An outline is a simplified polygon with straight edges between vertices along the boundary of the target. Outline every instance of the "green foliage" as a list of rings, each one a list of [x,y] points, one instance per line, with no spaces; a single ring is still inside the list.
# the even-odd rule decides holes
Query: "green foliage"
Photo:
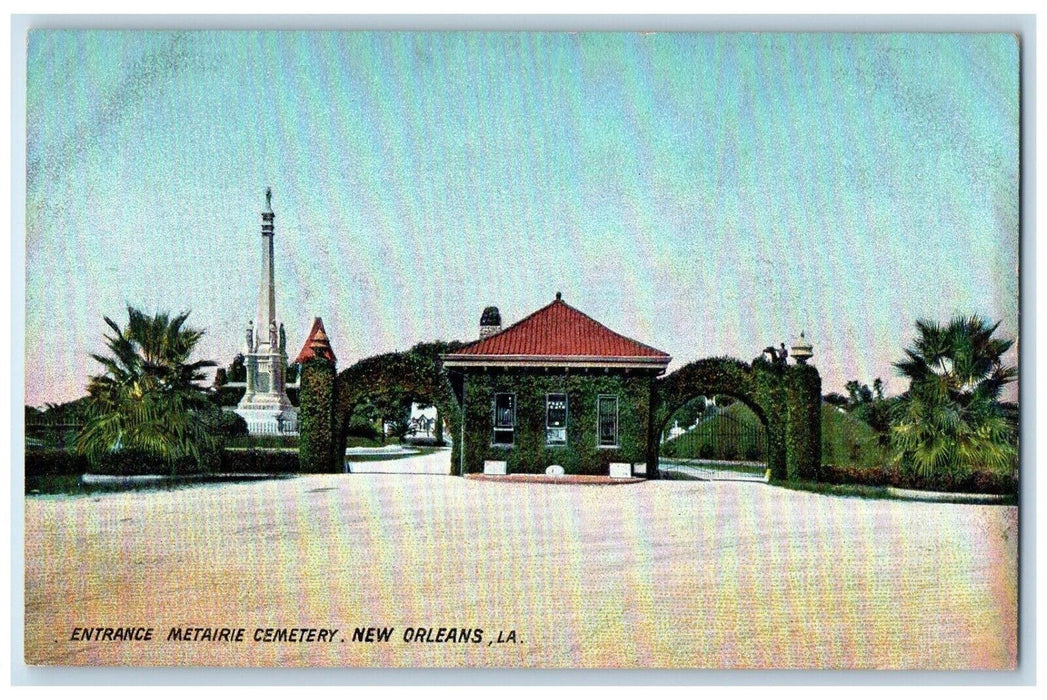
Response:
[[[661,454],[668,457],[705,459],[761,461],[766,460],[765,435],[766,428],[755,413],[741,402],[735,401],[722,411],[713,413],[696,427],[662,444],[660,448]]]
[[[1017,369],[1003,364],[1002,357],[1014,341],[993,338],[998,325],[973,316],[954,318],[945,326],[925,321],[917,321],[917,335],[912,347],[905,350],[906,358],[894,364],[897,370],[910,380],[910,387],[894,407],[890,435],[902,470],[926,478],[979,472],[1008,473],[1017,469],[1017,435],[999,400],[1002,388],[1017,377]]]
[[[223,439],[224,443],[228,444],[231,439],[248,437],[248,427],[244,418],[233,411],[221,410],[208,410],[201,412],[200,417],[206,428],[210,433]]]
[[[247,376],[246,365],[246,361],[243,354],[238,353],[234,358],[227,371],[228,381],[241,383],[246,382]]]
[[[58,449],[44,449],[25,452],[25,469],[26,487],[29,488],[30,482],[44,477],[57,476],[80,476],[88,471],[89,465],[85,457],[74,452]]]
[[[402,441],[411,429],[410,417],[412,402],[405,402],[402,406],[391,408],[391,415],[387,413],[384,419],[384,429],[390,435]]]
[[[821,465],[821,379],[816,369],[812,365],[798,364],[784,367],[780,386],[785,386],[783,394],[786,421],[785,430],[785,453],[788,478],[793,479],[817,478]]]
[[[242,386],[236,387],[223,385],[216,388],[211,394],[212,401],[217,405],[223,407],[236,407],[242,399],[247,389]]]
[[[812,365],[783,365],[758,357],[750,365],[733,358],[710,358],[691,363],[657,381],[654,427],[660,432],[672,414],[694,396],[705,395],[727,396],[744,402],[767,427],[767,463],[775,479],[816,477],[820,461],[820,376]]]
[[[300,368],[297,363],[293,363],[286,366],[284,377],[285,384],[292,384],[298,381],[300,373]]]
[[[24,467],[24,493],[52,493],[74,490],[80,485],[80,477],[89,470],[89,464],[84,456],[62,449],[37,449],[26,451]]]
[[[164,462],[173,474],[191,463],[196,469],[213,462],[220,443],[206,417],[216,409],[197,382],[204,380],[203,369],[215,365],[210,361],[190,361],[193,350],[203,335],[203,331],[186,327],[188,312],[172,317],[165,313],[148,316],[129,306],[127,326],[122,329],[108,317],[104,319],[114,334],[105,336],[109,356],[91,355],[105,369],[104,373],[91,378],[88,389],[87,421],[77,440],[77,449],[96,467],[125,457],[113,457],[114,452],[128,452],[127,460],[143,459]]]
[[[1018,481],[1013,473],[999,473],[980,471],[971,471],[964,473],[940,473],[932,475],[922,476],[910,471],[903,470],[894,465],[882,464],[875,467],[824,465],[819,480],[828,484],[847,484],[880,487],[888,486],[907,489],[973,494],[1018,495]]]
[[[873,429],[881,447],[887,447],[889,443],[889,437],[892,409],[895,400],[885,398],[882,379],[878,377],[874,380],[872,388],[855,380],[849,381],[846,385],[848,396],[843,406],[856,417],[863,421]]]
[[[706,417],[707,409],[713,404],[704,396],[699,396],[692,399],[679,408],[669,419],[666,430],[677,424],[682,428],[688,429],[696,423],[700,419]]]
[[[302,472],[321,472],[340,471],[341,466],[334,453],[335,365],[319,356],[304,363],[302,369],[300,394],[302,399],[299,414],[299,455]]]
[[[43,410],[25,405],[25,442],[27,449],[70,448],[75,444],[78,433],[87,419],[88,398],[84,397],[73,401],[59,404],[48,403]]]
[[[376,409],[368,401],[363,401],[354,407],[347,424],[345,431],[348,437],[365,438],[380,441],[383,437],[380,428],[380,417]]]
[[[225,444],[226,448],[269,449],[286,449],[297,450],[300,442],[299,437],[294,435],[252,435],[247,434],[226,440]]]
[[[221,472],[228,474],[290,474],[302,472],[298,452],[283,450],[266,450],[262,449],[242,450],[227,450],[222,451],[221,460]]]
[[[842,412],[836,407],[825,405],[821,406],[822,421],[822,464],[837,467],[861,467],[866,468],[881,467],[890,461],[889,452],[881,446],[878,434],[872,427],[852,413]]]
[[[404,408],[409,412],[411,403],[436,407],[443,419],[449,421],[453,433],[457,436],[460,423],[460,411],[446,373],[439,360],[441,355],[461,347],[463,343],[438,341],[418,344],[404,353],[389,353],[365,358],[338,374],[334,395],[334,442],[332,448],[333,459],[344,453],[346,439],[351,433],[360,434],[364,422],[405,417]],[[452,464],[457,466],[459,445],[455,441],[452,452]]]
[[[492,373],[470,373],[465,380],[465,472],[481,472],[485,460],[506,460],[509,473],[543,473],[549,465],[560,464],[569,474],[607,474],[611,462],[643,463],[647,459],[651,379],[643,376],[587,375],[517,370]],[[516,423],[513,447],[492,446],[494,393],[507,392],[516,394]],[[568,401],[567,445],[546,445],[545,410],[547,393],[566,393]],[[618,447],[600,448],[597,443],[597,397],[602,394],[618,396]]]
[[[822,400],[825,404],[837,407],[844,407],[848,405],[848,398],[836,392],[832,392],[823,396]]]
[[[124,476],[161,475],[168,473],[174,475],[202,474],[214,471],[220,463],[220,452],[216,451],[208,454],[204,460],[199,460],[188,454],[177,459],[161,458],[153,451],[131,448],[105,453],[91,464],[90,472],[96,474]]]

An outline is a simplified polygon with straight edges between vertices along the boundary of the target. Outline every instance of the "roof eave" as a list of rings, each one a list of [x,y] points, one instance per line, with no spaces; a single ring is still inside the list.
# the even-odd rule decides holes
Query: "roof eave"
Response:
[[[632,369],[651,369],[664,370],[671,360],[669,356],[656,357],[646,356],[622,357],[594,356],[539,356],[517,355],[471,355],[449,354],[441,356],[444,365],[449,368],[460,367],[577,367]]]

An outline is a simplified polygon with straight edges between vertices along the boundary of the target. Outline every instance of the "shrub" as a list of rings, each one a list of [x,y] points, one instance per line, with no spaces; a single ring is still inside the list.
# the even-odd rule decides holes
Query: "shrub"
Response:
[[[225,439],[241,438],[248,435],[248,427],[243,417],[233,411],[219,410],[214,410],[202,414],[202,418],[208,431],[212,434]]]
[[[839,467],[850,466],[861,467],[866,469],[883,465],[890,461],[889,451],[881,447],[879,437],[873,428],[852,414],[839,411],[836,407],[824,404],[821,408],[821,427],[822,463]]]
[[[99,456],[89,469],[90,473],[118,476],[165,475],[179,475],[207,473],[217,462],[217,456],[211,456],[198,462],[194,457],[186,456],[168,461],[142,450],[127,449],[110,452]]]
[[[887,486],[918,490],[965,493],[978,493],[1004,495],[1016,495],[1018,488],[1018,480],[1014,475],[998,474],[982,471],[976,471],[961,475],[953,474],[941,474],[933,476],[923,477],[895,467],[881,465],[873,467],[823,465],[820,480],[832,484],[850,484],[872,486]]]
[[[27,483],[33,478],[55,476],[79,476],[88,471],[88,463],[85,457],[72,451],[53,449],[43,449],[25,452],[25,475]]]
[[[405,440],[405,444],[409,444],[414,446],[437,447],[442,447],[446,445],[446,441],[432,437],[412,437]]]
[[[231,474],[288,474],[301,472],[298,453],[294,451],[280,450],[227,450],[221,454],[221,472]]]
[[[227,407],[235,407],[242,399],[246,390],[244,387],[240,387],[220,386],[210,395],[212,399],[218,406]]]
[[[253,435],[246,434],[241,436],[226,440],[225,447],[235,447],[251,449],[277,449],[282,448],[297,449],[299,445],[299,436],[289,435]]]

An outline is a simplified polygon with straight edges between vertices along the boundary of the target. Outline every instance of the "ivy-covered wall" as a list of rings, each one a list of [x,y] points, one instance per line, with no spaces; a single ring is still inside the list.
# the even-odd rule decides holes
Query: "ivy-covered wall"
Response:
[[[336,376],[334,366],[320,359],[306,363],[302,370],[299,448],[302,472],[341,471],[344,456],[348,418],[361,399],[392,393],[434,404],[449,424],[452,446],[450,473],[482,472],[484,460],[506,460],[508,473],[540,473],[554,463],[575,474],[608,474],[610,462],[646,463],[648,477],[657,477],[659,438],[672,414],[694,396],[723,394],[737,398],[751,408],[768,428],[768,466],[774,479],[817,479],[821,462],[821,379],[815,367],[808,365],[777,365],[758,357],[750,365],[732,358],[712,358],[691,363],[660,379],[640,373],[589,373],[519,369],[490,370],[471,369],[451,380],[440,364],[422,352],[409,352],[367,358]],[[494,393],[516,394],[516,426],[512,448],[492,445]],[[567,445],[546,445],[545,402],[548,393],[564,393],[568,395]],[[618,395],[618,447],[608,448],[597,445],[597,396]]]
[[[562,370],[555,371],[506,369],[487,372],[471,370],[465,374],[463,384],[464,406],[464,473],[483,472],[484,460],[505,460],[508,473],[543,473],[548,466],[559,463],[568,474],[608,474],[610,462],[644,463],[648,450],[652,377],[638,374],[566,373]],[[516,421],[513,446],[493,446],[494,394],[503,392],[516,394]],[[546,394],[563,393],[567,395],[566,445],[546,445]],[[615,448],[598,446],[597,399],[601,395],[618,396],[618,444]]]
[[[821,382],[820,375],[814,367],[809,365],[793,365],[788,368],[788,415],[786,439],[787,472],[791,479],[819,480],[821,467]]]
[[[335,365],[322,358],[315,358],[303,363],[300,385],[301,403],[299,413],[299,458],[302,472],[311,473],[340,471],[333,457],[335,389]]]

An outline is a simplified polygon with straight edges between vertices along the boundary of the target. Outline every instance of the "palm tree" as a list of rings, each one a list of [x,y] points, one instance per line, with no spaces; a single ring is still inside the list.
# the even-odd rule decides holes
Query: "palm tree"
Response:
[[[1013,345],[1013,341],[992,337],[1000,324],[972,316],[954,318],[946,325],[923,321],[916,322],[918,334],[912,347],[905,350],[906,358],[894,365],[901,375],[910,379],[910,388],[897,402],[891,426],[891,439],[903,467],[925,477],[945,473],[959,474],[974,471],[1002,472],[1015,466],[1017,457],[1016,436],[1000,405],[999,399],[1003,387],[1017,378],[1017,368],[1004,365],[1002,357]]]
[[[193,350],[203,335],[202,331],[184,326],[189,312],[170,317],[166,312],[150,316],[128,306],[128,325],[122,329],[108,317],[103,318],[114,334],[104,336],[110,355],[90,355],[106,369],[102,374],[91,377],[88,387],[88,419],[77,440],[77,449],[96,464],[107,454],[123,451],[137,453],[169,463],[173,471],[178,461],[190,458],[198,463],[217,448],[217,442],[205,417],[214,407],[203,392],[203,368],[216,366],[212,361],[190,361]]]

